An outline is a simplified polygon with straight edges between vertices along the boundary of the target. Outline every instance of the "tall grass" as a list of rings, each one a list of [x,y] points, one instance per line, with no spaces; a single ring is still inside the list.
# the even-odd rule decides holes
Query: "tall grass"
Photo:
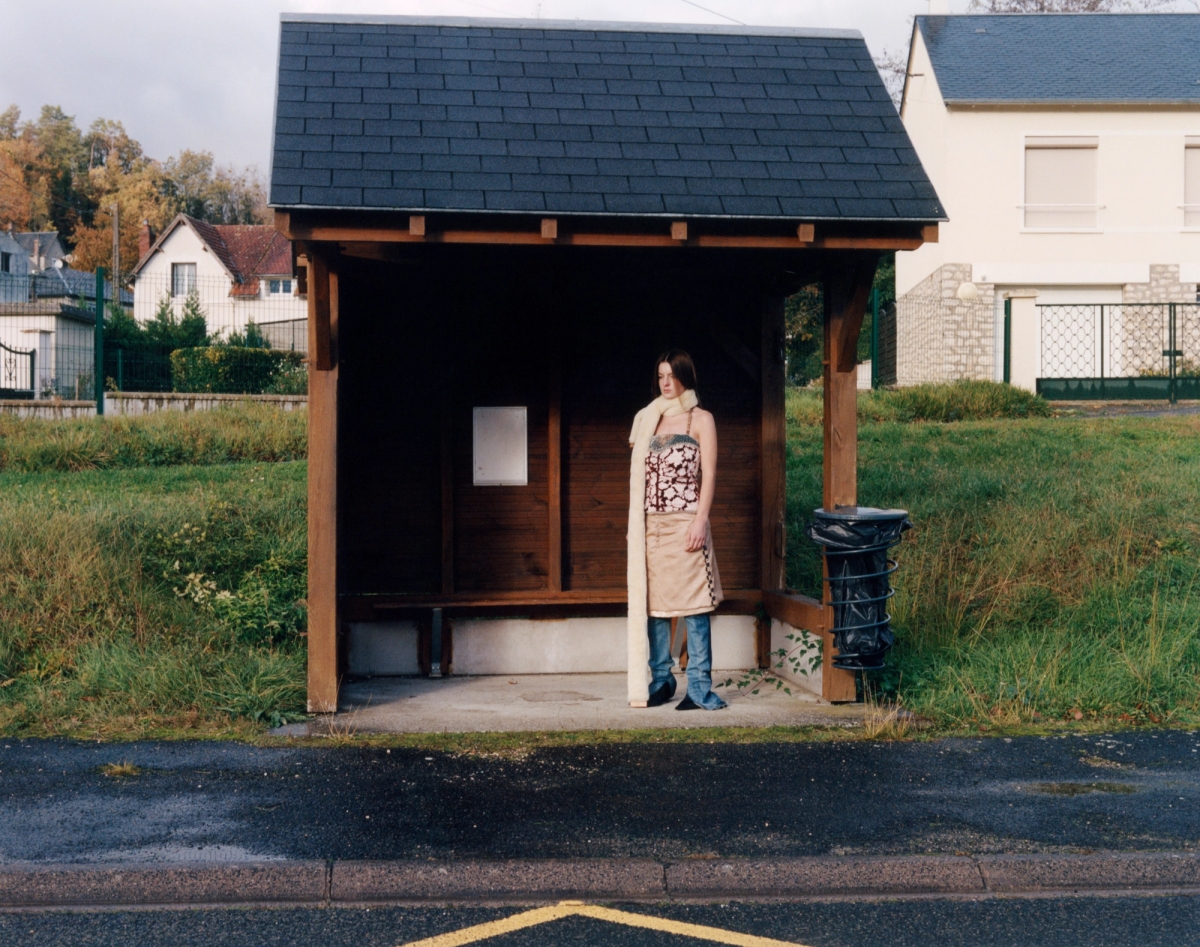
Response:
[[[186,412],[167,411],[138,417],[89,418],[69,420],[19,419],[0,413],[0,471],[73,471],[187,464],[293,460],[305,458],[307,411],[282,411],[270,405],[248,404],[208,411]]]
[[[305,475],[301,462],[94,472],[65,475],[0,473],[0,733],[139,734],[165,729],[213,732],[284,719],[304,709],[301,593],[305,574]],[[212,593],[206,598],[193,594],[198,582]]]
[[[898,416],[911,417],[926,396],[908,393],[905,403],[860,398],[859,499],[864,504],[908,509],[917,527],[898,548],[897,595],[891,604],[898,641],[888,669],[871,682],[873,690],[949,728],[988,729],[1046,719],[1200,722],[1200,418],[1015,419],[916,424],[869,420],[880,404],[908,404]],[[204,440],[270,456],[276,436],[302,456],[303,434],[272,432],[304,417],[251,410],[175,416],[132,423],[131,441],[176,444],[168,450],[104,454],[114,468],[120,457],[211,457],[215,464],[56,472],[86,465],[40,445],[74,429],[85,443],[112,444],[124,436],[116,419],[28,426],[5,421],[4,456],[26,458],[0,474],[0,733],[93,735],[244,732],[300,712],[304,702],[305,471],[303,462],[232,463],[234,448],[199,450]],[[821,497],[821,430],[811,420],[811,396],[789,395],[789,584],[814,595],[822,585],[819,553],[801,531]],[[1044,411],[1044,405],[1011,394],[932,392],[921,416],[947,418],[945,405],[974,403],[981,412],[993,397],[1011,400],[1008,413]]]
[[[1038,396],[1009,385],[978,381],[962,381],[950,384],[929,384],[897,389],[883,389],[858,392],[858,415],[860,421],[882,421],[905,422],[923,421],[946,422],[993,419],[1019,419],[1051,416],[1052,412],[1047,402]],[[822,423],[823,393],[819,387],[789,390],[787,396],[787,415],[794,424],[813,425]]]
[[[866,424],[861,427],[858,494],[861,504],[908,509],[917,527],[898,549],[897,594],[891,605],[898,645],[876,687],[947,725],[981,727],[1046,719],[1194,720],[1200,712],[1200,558],[1200,420],[1190,418],[973,422],[951,425]],[[813,594],[821,584],[818,551],[800,532],[812,508],[820,504],[821,432],[810,425],[791,424],[789,465],[790,583]]]

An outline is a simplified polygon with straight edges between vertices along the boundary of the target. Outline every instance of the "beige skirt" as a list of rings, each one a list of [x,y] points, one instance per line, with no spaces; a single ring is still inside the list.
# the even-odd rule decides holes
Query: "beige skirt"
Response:
[[[667,618],[701,614],[713,611],[724,598],[712,544],[711,527],[701,550],[690,552],[686,550],[686,534],[695,517],[693,512],[646,514],[646,542],[648,613],[651,617]]]

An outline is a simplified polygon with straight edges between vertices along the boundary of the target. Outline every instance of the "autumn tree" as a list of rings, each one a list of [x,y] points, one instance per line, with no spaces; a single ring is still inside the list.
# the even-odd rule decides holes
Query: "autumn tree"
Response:
[[[266,217],[266,188],[255,168],[218,167],[211,152],[185,150],[163,162],[150,158],[117,120],[97,119],[84,134],[59,106],[44,106],[37,120],[23,122],[15,105],[0,113],[0,225],[11,223],[19,229],[57,229],[74,252],[73,266],[85,270],[112,264],[113,206],[118,207],[122,272],[127,273],[137,258],[139,233],[143,219],[160,232],[179,212],[214,223],[263,223]]]

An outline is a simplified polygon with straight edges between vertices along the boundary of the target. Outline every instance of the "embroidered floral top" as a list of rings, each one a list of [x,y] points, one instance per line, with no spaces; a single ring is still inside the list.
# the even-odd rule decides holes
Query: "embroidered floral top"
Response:
[[[646,486],[645,509],[648,513],[696,512],[698,507],[700,480],[700,448],[698,442],[688,434],[656,435],[651,441],[646,461]]]

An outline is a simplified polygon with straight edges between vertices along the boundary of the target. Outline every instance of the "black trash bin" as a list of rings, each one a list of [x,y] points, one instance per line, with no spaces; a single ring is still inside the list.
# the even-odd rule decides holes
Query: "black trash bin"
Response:
[[[848,670],[869,670],[883,668],[884,656],[894,643],[886,601],[894,594],[889,578],[898,565],[888,557],[888,549],[899,542],[904,531],[913,527],[905,510],[886,510],[867,507],[843,507],[833,511],[816,508],[812,522],[806,528],[807,537],[823,547],[834,622],[832,630],[838,654],[832,659],[833,666]]]

